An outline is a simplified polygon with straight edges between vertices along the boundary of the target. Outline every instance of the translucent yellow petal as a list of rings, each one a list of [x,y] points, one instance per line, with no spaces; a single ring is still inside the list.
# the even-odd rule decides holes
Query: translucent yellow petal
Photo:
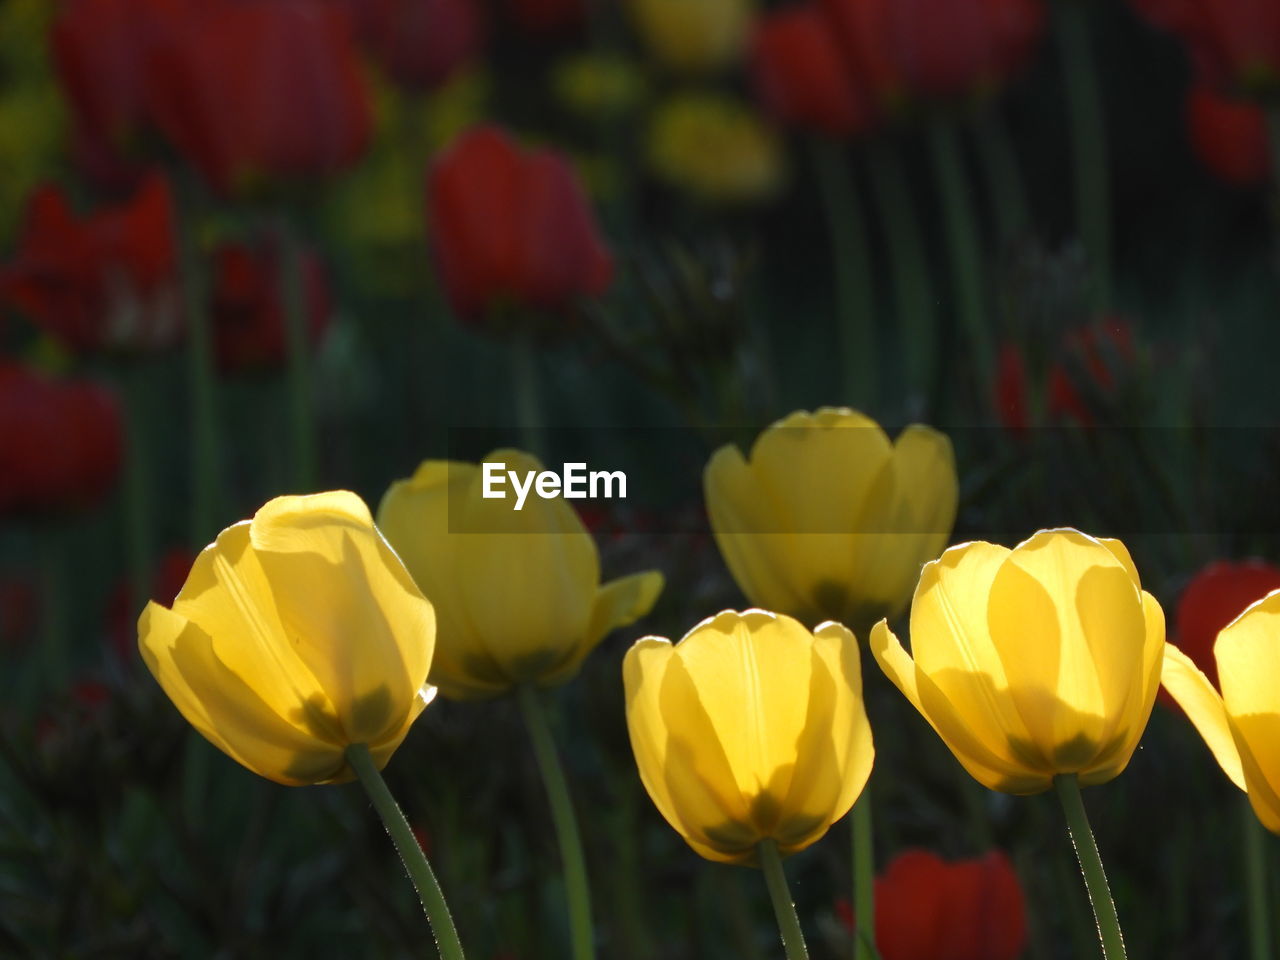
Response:
[[[144,611],[139,622],[139,646],[147,666],[183,716],[214,745],[253,772],[286,785],[312,784],[340,777],[345,773],[344,745],[313,737],[279,714],[217,656],[212,639],[200,626],[153,602]]]
[[[1229,718],[1234,739],[1239,751],[1244,779],[1251,805],[1261,822],[1272,832],[1280,833],[1280,736],[1280,713],[1233,716]]]
[[[531,493],[520,511],[516,511],[513,493],[505,499],[483,499],[481,483],[473,483],[467,492],[460,520],[462,534],[456,548],[458,587],[472,623],[496,663],[513,682],[533,681],[565,661],[586,637],[599,580],[599,564],[595,544],[572,509],[562,499],[544,500]],[[515,451],[496,451],[485,460],[506,463],[506,469],[523,473],[543,469],[535,459]]]
[[[679,699],[696,700],[724,754],[738,792],[752,801],[754,822],[763,832],[773,829],[797,763],[797,745],[805,729],[812,665],[811,659],[812,633],[792,618],[753,610],[740,614],[727,611],[701,624],[676,647],[676,659],[688,674],[689,688],[673,685]],[[681,675],[675,664],[668,672],[668,683]]]
[[[342,492],[275,499],[258,511],[250,526],[251,545],[272,590],[277,615],[294,650],[331,701],[347,742],[376,745],[398,732],[425,682],[435,642],[435,616],[401,562],[374,527],[367,509],[357,496]]]
[[[385,493],[378,510],[378,526],[404,562],[418,587],[433,605],[437,621],[437,642],[430,675],[446,697],[464,699],[495,696],[509,689],[511,682],[490,654],[470,617],[457,580],[457,547],[463,535],[450,529],[456,523],[460,528],[464,502],[471,486],[480,482],[480,468],[474,464],[450,461],[423,461],[412,478],[394,483]]]
[[[783,815],[774,836],[785,853],[796,852],[820,838],[830,825],[846,814],[862,791],[871,772],[874,756],[871,731],[864,707],[858,645],[851,631],[838,623],[826,623],[815,631],[811,652],[811,676],[805,725],[796,745],[797,765],[782,805]]]
[[[664,638],[647,637],[638,641],[628,650],[623,662],[623,674],[628,731],[640,777],[656,807],[675,830],[685,835],[693,832],[686,826],[680,810],[673,804],[667,785],[668,735],[666,722],[661,709],[660,693],[664,674],[673,652],[672,644]]]
[[[1141,581],[1135,564],[1127,547],[1119,539],[1095,538],[1104,546],[1108,548],[1129,574],[1135,586],[1141,589]]]
[[[197,625],[212,642],[218,661],[250,687],[274,713],[295,725],[301,731],[338,744],[345,739],[337,709],[319,678],[313,672],[281,622],[273,586],[250,543],[250,524],[244,521],[223,531],[215,542],[200,552],[173,606],[174,612]]]
[[[810,605],[801,586],[792,579],[798,571],[788,560],[793,548],[787,520],[762,487],[736,446],[721,447],[712,457],[704,471],[704,491],[710,523],[719,550],[736,583],[750,602],[762,607],[797,614]]]
[[[602,586],[595,598],[588,633],[584,642],[578,645],[563,664],[542,675],[537,682],[544,686],[553,686],[567,681],[578,672],[583,661],[605,636],[615,629],[629,625],[647,614],[652,608],[662,590],[664,583],[663,575],[657,571],[648,571],[613,580]]]
[[[1223,701],[1208,679],[1195,665],[1188,656],[1175,645],[1166,643],[1163,649],[1162,683],[1195,727],[1228,777],[1243,791],[1246,787],[1239,753],[1236,747]]]
[[[1144,654],[1146,626],[1141,595],[1127,570],[1112,551],[1076,530],[1042,531],[1015,549],[1000,569],[991,586],[988,620],[992,638],[1004,666],[1012,699],[1037,744],[1061,772],[1076,772],[1087,767],[1110,742],[1110,734],[1136,690],[1146,689]]]

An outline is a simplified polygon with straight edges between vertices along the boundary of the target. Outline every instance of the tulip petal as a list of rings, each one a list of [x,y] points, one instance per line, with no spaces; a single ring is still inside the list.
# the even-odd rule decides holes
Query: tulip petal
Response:
[[[473,623],[461,595],[457,574],[457,537],[450,532],[455,520],[459,526],[468,489],[480,479],[480,467],[467,462],[422,461],[412,478],[391,484],[378,508],[377,525],[400,556],[419,589],[433,605],[437,622],[437,638],[430,676],[446,696],[457,700],[497,696],[511,686]]]
[[[586,657],[597,647],[602,639],[615,629],[629,625],[647,614],[652,608],[664,586],[664,577],[659,571],[648,571],[616,579],[602,586],[595,599],[586,641],[576,647],[564,664],[540,677],[538,683],[543,686],[554,686],[565,682],[577,673]]]
[[[197,625],[212,641],[218,661],[253,689],[274,712],[299,728],[327,741],[339,744],[344,739],[335,705],[294,644],[290,642],[277,610],[274,589],[250,542],[250,522],[242,522],[226,529],[196,557],[189,575],[173,606],[173,611]]]
[[[782,805],[787,817],[776,838],[786,853],[789,848],[802,848],[817,839],[830,825],[847,813],[863,790],[870,775],[874,759],[872,734],[863,703],[860,657],[856,638],[845,626],[834,622],[820,625],[814,634],[807,716],[794,750],[799,761]]]
[[[352,493],[334,492],[315,495],[276,498],[257,511],[250,527],[251,542],[261,567],[271,584],[280,622],[298,655],[334,702],[347,741],[374,745],[399,731],[426,681],[435,641],[434,613],[391,548],[376,530],[366,505]]]
[[[287,786],[341,779],[346,772],[343,746],[318,740],[278,713],[244,679],[219,659],[212,638],[198,625],[152,601],[139,620],[139,647],[149,669],[185,718],[216,747],[255,773]]]
[[[1225,706],[1222,699],[1205,676],[1182,650],[1170,643],[1166,643],[1163,649],[1162,685],[1179,705],[1195,727],[1228,777],[1243,791],[1246,787],[1240,757],[1233,738]]]

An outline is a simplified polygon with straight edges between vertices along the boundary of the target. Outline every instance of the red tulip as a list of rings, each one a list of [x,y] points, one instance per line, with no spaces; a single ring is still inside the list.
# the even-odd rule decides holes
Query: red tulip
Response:
[[[476,0],[345,0],[353,11],[359,37],[392,80],[404,87],[416,90],[433,89],[479,58],[485,41],[483,16]]]
[[[823,0],[849,55],[883,100],[891,104],[919,101],[968,99],[1006,83],[1028,58],[1043,30],[1044,8],[1040,0]]]
[[[91,153],[105,152],[114,156],[139,132],[147,120],[147,64],[155,47],[163,42],[180,17],[191,9],[194,0],[70,0],[62,5],[51,30],[50,40],[56,72],[71,104],[82,149]]]
[[[950,863],[925,850],[910,850],[897,856],[877,879],[875,887],[876,945],[883,960],[1016,960],[1028,942],[1024,898],[1016,872],[1005,854],[996,850],[980,858]]]
[[[1122,320],[1112,319],[1099,324],[1081,327],[1069,331],[1063,339],[1062,352],[1066,358],[1055,363],[1050,370],[1048,385],[1048,412],[1052,420],[1070,419],[1083,426],[1092,426],[1096,419],[1094,406],[1088,395],[1111,395],[1118,385],[1118,376],[1134,359],[1135,351],[1132,327]]]
[[[766,14],[760,18],[752,43],[751,63],[760,97],[766,108],[782,123],[813,129],[832,137],[847,137],[864,131],[875,121],[875,112],[870,95],[862,84],[855,82],[852,68],[836,40],[834,28],[825,10],[816,1]]]
[[[0,514],[36,514],[65,511],[93,506],[109,491],[118,474],[122,456],[123,434],[119,407],[114,394],[93,383],[80,381],[59,382],[13,363],[0,363]]]
[[[1188,44],[1202,78],[1215,86],[1233,88],[1254,95],[1274,97],[1280,95],[1280,4],[1273,0],[1187,0],[1187,8],[1178,29]]]
[[[1216,687],[1218,683],[1218,671],[1213,649],[1219,631],[1233,621],[1250,605],[1280,587],[1280,569],[1260,560],[1249,560],[1237,562],[1216,562],[1203,569],[1188,583],[1179,600],[1175,618],[1175,642],[1196,664]],[[1173,702],[1161,689],[1167,703]]]
[[[1204,87],[1197,87],[1190,92],[1187,107],[1188,124],[1192,146],[1200,160],[1218,177],[1230,184],[1243,187],[1261,186],[1269,179],[1271,163],[1266,117],[1262,108],[1250,103],[1224,98]]]
[[[214,253],[212,307],[214,348],[219,368],[225,373],[281,367],[285,362],[288,349],[287,318],[282,299],[281,266],[278,250],[269,245],[256,249],[246,244],[230,244],[222,247]],[[301,264],[305,320],[309,339],[313,345],[321,341],[330,324],[332,307],[327,278],[321,260],[311,252],[304,252]]]
[[[208,0],[197,12],[184,17],[166,42],[152,53],[149,72],[150,114],[163,135],[221,192],[236,192],[271,178],[312,177],[332,174],[353,164],[363,154],[372,133],[371,107],[346,15],[338,7],[309,0],[273,0],[269,3]]]
[[[995,410],[1000,421],[1006,430],[1018,437],[1024,436],[1030,428],[1031,419],[1026,365],[1020,349],[1014,343],[1005,343],[999,351],[994,394]]]
[[[171,345],[182,333],[178,283],[174,207],[167,182],[156,175],[146,180],[130,201],[77,219],[59,187],[43,186],[31,196],[16,258],[0,271],[0,298],[73,351],[120,350],[134,352],[160,349]]]
[[[492,127],[479,127],[465,133],[432,163],[428,179],[430,235],[445,289],[456,313],[465,320],[478,321],[494,307],[512,305],[562,312],[571,307],[576,297],[601,295],[612,281],[613,263],[599,233],[583,189],[567,160],[547,149],[521,150],[504,132]]]

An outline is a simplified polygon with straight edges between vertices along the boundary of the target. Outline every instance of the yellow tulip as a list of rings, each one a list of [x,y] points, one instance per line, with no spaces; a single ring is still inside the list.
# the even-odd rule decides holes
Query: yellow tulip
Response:
[[[875,753],[862,698],[860,662],[856,640],[847,628],[831,621],[811,632],[791,617],[751,609],[742,614],[728,610],[699,623],[677,645],[657,636],[641,639],[629,650],[623,666],[628,730],[642,781],[661,814],[697,853],[711,861],[753,863],[759,842],[772,838],[783,855],[800,851],[821,838],[852,806],[869,778]]]
[[[484,499],[481,464],[426,460],[411,478],[396,482],[386,491],[378,512],[379,525],[426,596],[433,602],[439,624],[438,641],[430,679],[447,698],[480,699],[498,696],[524,683],[551,687],[575,676],[583,660],[612,629],[630,624],[650,610],[662,588],[663,576],[655,570],[601,583],[597,547],[577,515],[563,499],[543,499],[532,493],[517,512],[509,483],[500,487],[506,498]],[[543,469],[535,458],[515,450],[497,450],[482,462],[506,463],[506,470],[522,474]]]
[[[797,411],[759,435],[747,460],[732,444],[718,450],[703,474],[705,494],[714,537],[734,579],[752,604],[787,613],[811,624],[827,618],[844,622],[856,631],[867,630],[876,619],[896,615],[906,604],[923,564],[945,548],[957,510],[958,484],[951,445],[945,435],[924,426],[909,426],[894,444],[874,421],[850,409],[823,408],[815,413]]]
[[[786,162],[780,137],[752,109],[736,99],[715,93],[690,93],[671,97],[656,108],[650,124],[647,155],[649,166],[658,178],[708,203],[729,205],[751,203],[772,198],[782,186]]]
[[[698,73],[719,70],[730,66],[742,57],[754,12],[754,4],[746,0],[629,0],[631,18],[646,48],[661,63],[677,71]]]
[[[147,666],[183,716],[216,747],[255,773],[286,785],[346,781],[354,776],[343,754],[348,746],[365,744],[381,769],[435,691],[426,682],[436,637],[433,611],[377,529],[364,502],[344,491],[273,499],[248,520],[226,529],[200,554],[171,609],[152,601],[139,619],[139,645]]]
[[[1020,795],[1047,790],[1057,774],[1077,774],[1084,785],[1108,781],[1124,770],[1147,723],[1159,685],[1165,616],[1155,599],[1142,590],[1135,566],[1123,544],[1064,529],[1041,531],[1012,550],[982,541],[955,546],[924,568],[912,604],[910,620],[913,661],[883,620],[872,631],[870,646],[882,669],[924,716],[970,774],[990,789]]]
[[[1214,649],[1222,691],[1221,696],[1186,654],[1170,643],[1164,647],[1163,683],[1203,737],[1229,779],[1245,792],[1259,820],[1271,831],[1280,833],[1280,591],[1275,591],[1246,609],[1237,619],[1219,632]]]

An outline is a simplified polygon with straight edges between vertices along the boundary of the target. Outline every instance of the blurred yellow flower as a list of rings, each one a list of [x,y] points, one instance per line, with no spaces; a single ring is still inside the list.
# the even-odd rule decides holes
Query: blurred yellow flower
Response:
[[[438,641],[430,679],[450,699],[483,699],[501,695],[522,684],[555,685],[573,678],[585,658],[612,629],[634,622],[650,610],[663,586],[662,574],[652,570],[601,584],[598,553],[592,537],[566,501],[530,495],[517,512],[509,483],[499,488],[505,498],[484,498],[482,465],[448,461],[424,461],[412,478],[395,482],[383,496],[377,522],[435,608],[439,624]],[[481,462],[505,463],[505,469],[522,474],[543,469],[533,456],[513,450],[497,450]]]
[[[644,45],[652,56],[663,65],[680,72],[709,72],[729,67],[742,58],[756,6],[749,0],[627,0],[631,19]]]
[[[782,145],[777,133],[743,102],[722,95],[710,93],[689,93],[672,97],[656,108],[649,127],[648,160],[655,176],[708,202],[720,204],[748,203],[773,197],[782,185],[785,170]]]
[[[930,723],[968,772],[989,789],[1029,795],[1049,788],[1057,774],[1077,774],[1084,785],[1106,782],[1124,770],[1145,728],[1159,685],[1165,618],[1157,601],[1143,590],[1128,551],[1120,541],[1095,539],[1072,529],[1040,531],[1012,550],[981,541],[954,546],[924,568],[912,605],[910,623],[913,661],[883,620],[873,629],[870,646],[882,669]]]
[[[925,426],[909,426],[894,444],[873,420],[851,409],[823,408],[814,413],[795,412],[759,435],[747,460],[733,444],[716,451],[704,471],[704,490],[713,533],[730,572],[752,604],[788,613],[809,624],[832,618],[863,632],[880,617],[893,616],[905,606],[925,562],[938,556],[950,536],[957,508],[958,484],[951,445],[946,436]]]
[[[553,91],[558,101],[570,110],[588,118],[611,117],[624,113],[636,107],[646,95],[646,77],[635,63],[622,57],[588,53],[583,53],[562,59],[554,68],[551,80]]]
[[[366,505],[354,494],[341,491],[272,499],[251,518],[226,529],[199,555],[172,609],[150,602],[139,619],[139,646],[149,669],[185,718],[214,745],[255,773],[288,786],[352,779],[343,751],[350,745],[365,744],[381,769],[435,691],[426,684],[435,638],[434,613],[375,526]]]
[[[1280,590],[1253,604],[1218,634],[1214,649],[1222,691],[1221,695],[1185,653],[1171,643],[1164,647],[1163,683],[1203,737],[1228,777],[1246,793],[1259,820],[1271,831],[1280,833]]]
[[[859,652],[854,635],[839,623],[823,623],[812,633],[792,618],[759,610],[723,612],[696,625],[677,645],[657,636],[640,639],[628,652],[623,666],[628,728],[641,779],[661,814],[700,856],[731,863],[755,863],[757,843],[772,838],[784,856],[812,845],[851,808],[870,776],[874,755],[871,732],[863,704]]]

